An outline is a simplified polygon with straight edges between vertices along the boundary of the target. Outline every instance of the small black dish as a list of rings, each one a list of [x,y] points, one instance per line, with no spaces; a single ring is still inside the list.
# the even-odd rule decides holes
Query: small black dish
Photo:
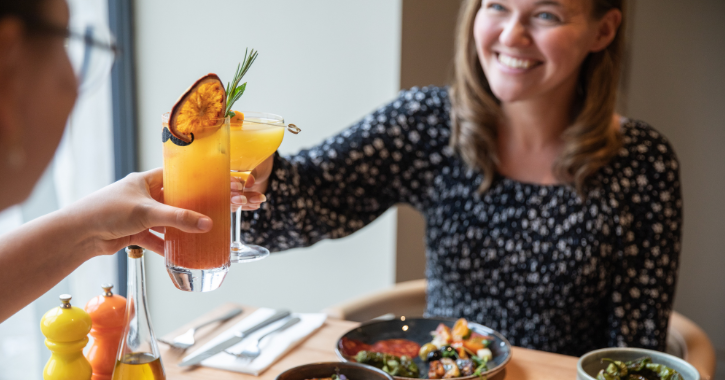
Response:
[[[341,375],[345,375],[350,380],[393,380],[393,377],[379,369],[369,366],[356,363],[336,362],[325,362],[323,363],[316,363],[304,365],[292,368],[282,373],[276,377],[276,380],[304,380],[316,378],[328,378],[337,373],[338,369]]]
[[[366,322],[354,329],[349,331],[338,340],[335,350],[339,358],[346,362],[354,362],[353,358],[345,357],[341,350],[341,343],[343,338],[361,341],[368,344],[373,344],[378,341],[390,339],[406,339],[422,345],[431,342],[432,338],[431,333],[442,323],[452,328],[456,320],[441,318],[417,318],[400,317],[390,320]],[[490,369],[481,375],[489,377],[501,371],[511,358],[512,354],[511,346],[507,339],[491,328],[469,321],[467,326],[475,332],[484,335],[492,336],[494,339],[489,348],[494,356],[489,363]],[[428,364],[416,356],[414,361],[424,376],[428,373]],[[454,378],[459,380],[468,379],[477,379],[478,375]],[[394,379],[409,379],[395,376]]]

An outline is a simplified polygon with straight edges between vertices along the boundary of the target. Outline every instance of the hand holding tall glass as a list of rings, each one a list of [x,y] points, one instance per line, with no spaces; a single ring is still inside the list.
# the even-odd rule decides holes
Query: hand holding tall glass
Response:
[[[252,171],[261,163],[273,154],[279,147],[283,139],[285,130],[289,129],[292,133],[298,133],[300,129],[292,124],[286,126],[281,116],[267,113],[253,112],[244,112],[242,117],[234,117],[230,123],[231,155],[230,167],[232,176],[244,185]],[[269,255],[269,250],[260,246],[243,243],[241,238],[242,208],[240,207],[230,215],[232,227],[231,262],[236,263],[248,262],[263,259]]]

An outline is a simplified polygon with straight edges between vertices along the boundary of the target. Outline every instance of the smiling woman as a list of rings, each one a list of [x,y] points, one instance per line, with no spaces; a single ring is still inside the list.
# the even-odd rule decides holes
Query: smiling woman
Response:
[[[258,179],[251,191],[265,192],[268,201],[257,211],[248,234],[253,242],[278,250],[311,245],[323,239],[344,237],[364,227],[396,203],[409,203],[426,217],[427,316],[465,318],[500,331],[515,345],[577,356],[600,347],[631,345],[664,350],[679,261],[682,214],[678,162],[668,141],[648,124],[616,115],[615,103],[622,52],[623,2],[615,0],[464,0],[458,23],[454,79],[451,88],[412,88],[334,138],[290,157],[274,156],[255,173]]]
[[[453,105],[453,143],[467,163],[488,173],[500,172],[526,181],[551,183],[572,181],[579,192],[583,192],[590,176],[611,160],[620,145],[618,130],[619,121],[613,118],[624,45],[622,0],[555,0],[549,1],[485,0],[467,2],[460,18],[455,61],[456,74],[451,93]],[[549,128],[557,138],[551,152],[546,152],[544,161],[538,156],[529,162],[506,159],[522,152],[511,152],[507,140],[516,139],[517,123],[528,124],[526,106],[537,100],[551,116]],[[488,176],[482,185],[482,191],[490,186],[494,176]],[[498,128],[502,117],[508,118],[508,128]]]

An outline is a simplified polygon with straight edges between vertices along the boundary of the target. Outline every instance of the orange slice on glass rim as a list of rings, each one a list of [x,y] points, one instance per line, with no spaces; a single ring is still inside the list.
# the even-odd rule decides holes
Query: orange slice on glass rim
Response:
[[[216,74],[209,74],[197,80],[178,100],[171,111],[169,122],[169,130],[173,136],[187,143],[192,143],[193,135],[222,125],[226,109],[226,93],[222,82]]]
[[[244,113],[243,113],[240,111],[236,111],[232,110],[232,111],[234,114],[235,115],[231,117],[230,122],[232,124],[243,124],[244,120]]]

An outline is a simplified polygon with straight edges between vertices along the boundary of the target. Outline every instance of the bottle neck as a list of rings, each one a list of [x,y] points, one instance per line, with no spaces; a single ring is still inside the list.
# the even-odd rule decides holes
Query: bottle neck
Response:
[[[159,357],[159,352],[155,337],[152,329],[148,311],[146,293],[145,270],[143,256],[136,258],[128,257],[128,276],[126,318],[127,324],[124,331],[124,340],[117,359],[122,360],[124,356],[133,353],[148,353],[157,358]]]

